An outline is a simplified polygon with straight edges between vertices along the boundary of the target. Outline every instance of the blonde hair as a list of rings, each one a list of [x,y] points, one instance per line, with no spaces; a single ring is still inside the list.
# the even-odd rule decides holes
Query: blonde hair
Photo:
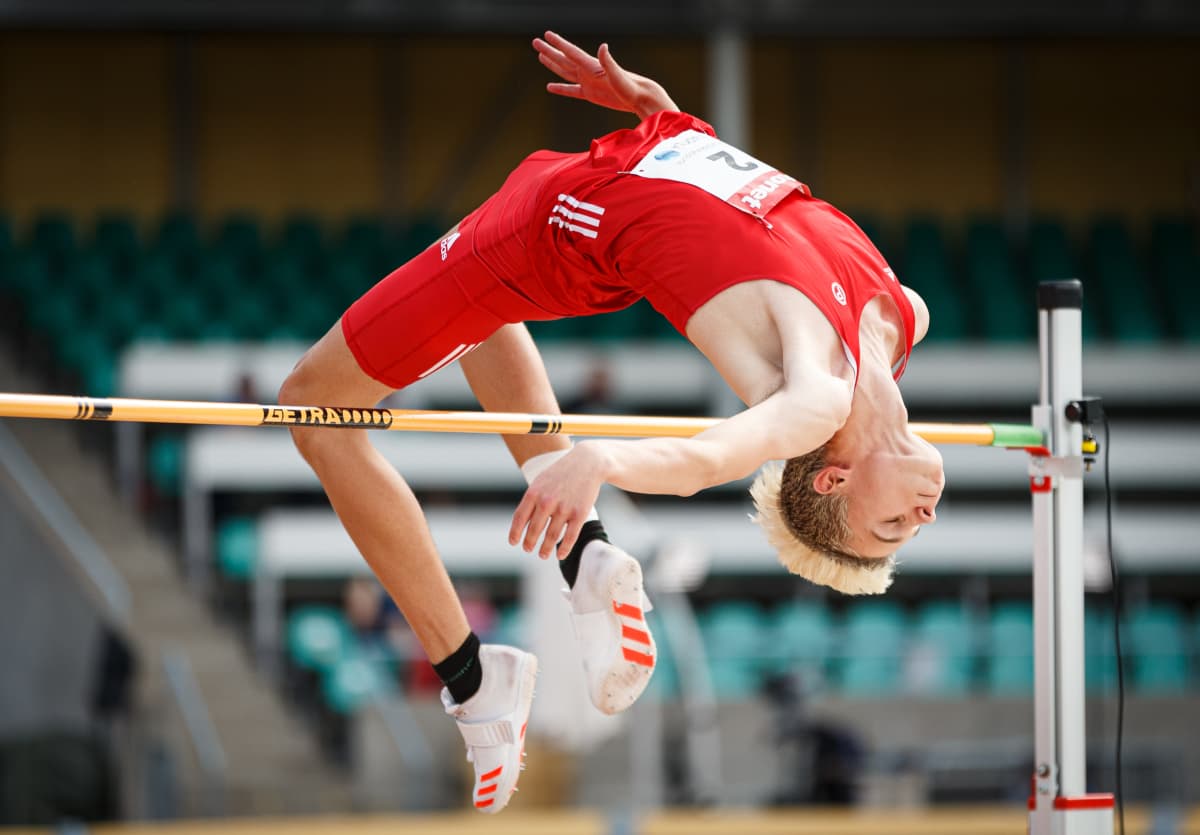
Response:
[[[762,527],[768,541],[776,550],[780,561],[788,571],[819,585],[824,585],[848,595],[882,594],[891,586],[895,565],[894,554],[879,559],[860,556],[845,546],[851,532],[847,521],[848,509],[845,495],[820,494],[813,488],[813,481],[818,472],[825,467],[826,450],[824,446],[805,455],[790,459],[786,463],[772,462],[766,464],[749,489],[757,512],[751,519]]]

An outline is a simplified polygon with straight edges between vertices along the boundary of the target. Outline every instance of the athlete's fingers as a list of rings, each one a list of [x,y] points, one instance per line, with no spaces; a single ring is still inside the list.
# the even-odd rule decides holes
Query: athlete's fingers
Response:
[[[618,64],[612,55],[607,43],[601,45],[598,53],[599,57],[599,62],[603,70],[607,74],[614,89],[620,94],[627,97],[632,97],[636,92],[635,86],[628,72]]]
[[[556,74],[568,80],[574,80],[578,73],[578,69],[563,56],[561,52],[547,45],[544,50],[538,50],[538,58],[539,62]]]
[[[532,514],[526,532],[522,548],[527,552],[533,551],[552,517],[552,513],[548,507],[539,502]]]
[[[547,560],[555,549],[556,545],[562,538],[564,534],[564,529],[568,526],[569,520],[558,517],[553,517],[548,524],[539,553],[540,558]]]
[[[565,559],[570,553],[578,537],[585,519],[584,517],[575,516],[567,526],[564,534],[559,541],[557,556],[559,560]]]
[[[592,56],[570,41],[552,31],[547,31],[544,38],[553,46],[560,50],[568,59],[582,67],[591,69],[593,73],[598,62]]]
[[[527,490],[514,512],[513,520],[511,524],[508,540],[510,545],[516,546],[528,524],[534,508],[535,502]]]
[[[579,99],[585,98],[584,94],[579,84],[556,83],[548,83],[546,86],[547,91],[554,94]]]

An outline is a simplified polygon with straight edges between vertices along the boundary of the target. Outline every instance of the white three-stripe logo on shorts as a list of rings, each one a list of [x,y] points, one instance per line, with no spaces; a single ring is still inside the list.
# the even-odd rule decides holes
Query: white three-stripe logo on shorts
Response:
[[[432,366],[418,375],[418,379],[423,378],[435,372],[474,349],[483,343],[475,343],[473,344],[461,344]]]
[[[598,236],[597,228],[600,224],[600,218],[605,212],[604,208],[594,204],[581,201],[569,195],[559,193],[558,201],[548,221],[549,223],[594,239]]]

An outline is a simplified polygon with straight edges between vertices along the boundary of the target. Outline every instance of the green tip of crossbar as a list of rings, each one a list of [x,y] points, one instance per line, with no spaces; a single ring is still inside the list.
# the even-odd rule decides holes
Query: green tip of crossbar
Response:
[[[991,445],[995,447],[1014,448],[1023,448],[1035,446],[1043,446],[1045,441],[1042,431],[1030,425],[994,423],[990,425],[994,433],[994,438]]]

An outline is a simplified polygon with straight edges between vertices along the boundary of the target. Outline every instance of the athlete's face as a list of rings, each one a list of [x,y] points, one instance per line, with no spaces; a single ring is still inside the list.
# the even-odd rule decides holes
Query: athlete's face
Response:
[[[852,533],[846,545],[857,554],[866,557],[884,557],[893,553],[920,531],[921,527],[936,521],[935,509],[945,485],[941,454],[930,444],[914,436],[912,445],[902,453],[875,451],[855,462],[845,488],[848,504],[848,523]]]

